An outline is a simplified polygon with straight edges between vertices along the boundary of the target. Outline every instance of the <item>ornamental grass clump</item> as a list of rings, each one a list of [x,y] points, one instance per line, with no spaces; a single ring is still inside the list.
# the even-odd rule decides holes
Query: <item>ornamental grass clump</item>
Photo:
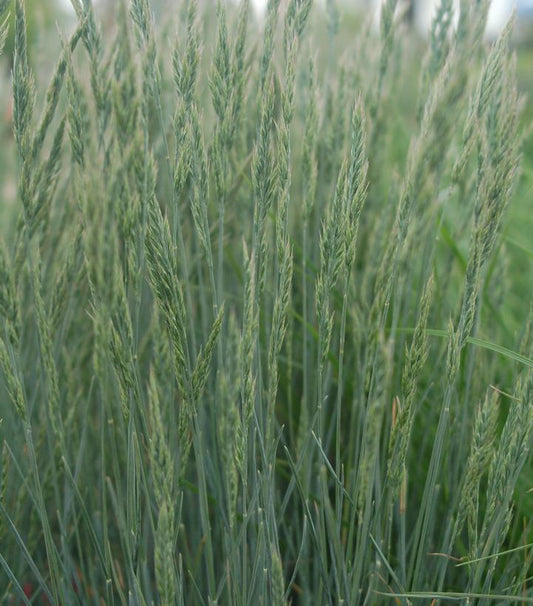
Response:
[[[527,473],[533,429],[531,319],[528,300],[521,306],[523,332],[509,331],[507,294],[521,278],[506,266],[500,238],[508,205],[528,202],[515,197],[523,135],[509,22],[495,43],[484,41],[488,2],[461,2],[456,22],[452,0],[441,0],[426,43],[407,35],[397,1],[384,2],[379,31],[360,21],[349,31],[333,0],[323,10],[308,0],[270,1],[260,20],[245,0],[237,5],[218,0],[216,8],[191,0],[155,12],[148,0],[119,0],[104,25],[91,0],[72,0],[77,20],[69,37],[62,33],[57,62],[43,91],[35,78],[39,58],[28,55],[24,0],[15,0],[11,134],[2,153],[16,159],[17,196],[0,229],[0,430],[2,439],[0,483],[0,602],[8,604],[312,605],[316,604],[533,603],[533,532]],[[0,49],[8,37],[10,1],[0,0]]]

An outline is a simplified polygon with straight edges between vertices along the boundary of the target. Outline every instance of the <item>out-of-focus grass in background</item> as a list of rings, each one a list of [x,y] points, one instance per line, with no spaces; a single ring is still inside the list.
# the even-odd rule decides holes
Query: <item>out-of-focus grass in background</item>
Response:
[[[60,47],[59,31],[56,27],[68,32],[68,24],[73,18],[63,0],[26,0],[28,32],[28,41],[30,60],[33,67],[37,86],[41,94],[47,83]],[[3,55],[0,58],[0,223],[5,227],[13,218],[11,212],[15,200],[17,175],[15,163],[14,144],[12,133],[12,92],[11,81],[14,38],[14,1],[10,1],[10,26]]]
[[[517,281],[517,289],[514,293],[514,306],[511,315],[515,315],[515,311],[528,299],[533,279],[532,269],[533,265],[533,162],[533,23],[524,23],[516,43],[518,77],[521,90],[525,96],[525,107],[523,118],[525,136],[523,147],[523,157],[522,174],[513,203],[510,207],[505,237],[510,257],[510,272],[524,277],[524,281]]]

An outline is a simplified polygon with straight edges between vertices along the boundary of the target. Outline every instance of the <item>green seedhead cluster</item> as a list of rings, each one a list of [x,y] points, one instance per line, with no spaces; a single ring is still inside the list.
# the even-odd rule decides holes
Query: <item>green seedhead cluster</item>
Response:
[[[12,133],[2,145],[16,161],[16,174],[0,171],[1,179],[16,178],[16,203],[1,199],[0,259],[0,600],[2,604],[216,606],[292,606],[533,603],[533,506],[526,474],[533,429],[533,333],[526,300],[523,318],[506,319],[506,265],[499,235],[519,174],[522,100],[517,92],[510,23],[492,45],[483,40],[489,2],[462,0],[455,28],[452,0],[441,0],[426,44],[407,36],[397,0],[384,2],[379,32],[363,22],[347,34],[334,0],[313,9],[311,0],[269,0],[265,18],[256,17],[248,3],[172,2],[161,16],[146,0],[117,0],[104,22],[90,0],[72,0],[77,22],[69,37],[61,37],[59,56],[46,91],[36,84],[34,58],[28,54],[24,0],[0,0],[0,49],[13,22]]]

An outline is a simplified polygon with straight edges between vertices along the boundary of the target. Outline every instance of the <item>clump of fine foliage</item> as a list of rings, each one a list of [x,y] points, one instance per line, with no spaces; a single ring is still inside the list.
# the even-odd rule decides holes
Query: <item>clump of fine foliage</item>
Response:
[[[114,25],[103,28],[90,0],[73,0],[78,25],[64,40],[47,91],[37,90],[27,51],[24,1],[14,2],[13,153],[17,155],[17,203],[3,223],[0,256],[0,431],[2,436],[0,498],[0,601],[5,604],[106,605],[313,605],[489,603],[533,603],[533,533],[527,476],[533,419],[533,332],[526,308],[519,333],[505,321],[506,264],[499,234],[517,176],[522,132],[509,25],[492,45],[482,40],[489,2],[464,0],[454,28],[453,0],[441,0],[415,80],[412,66],[417,52],[401,33],[403,25],[394,0],[384,2],[379,32],[365,24],[344,40],[333,1],[323,11],[308,0],[270,0],[264,20],[256,20],[246,0],[236,6],[186,0],[155,19],[148,0],[114,2]],[[6,41],[9,1],[0,0],[0,42]]]

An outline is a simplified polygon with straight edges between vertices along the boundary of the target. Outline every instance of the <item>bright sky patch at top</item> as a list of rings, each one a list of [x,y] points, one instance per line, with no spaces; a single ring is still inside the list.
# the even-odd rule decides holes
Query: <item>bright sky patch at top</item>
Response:
[[[491,5],[491,13],[489,16],[489,30],[493,30],[493,33],[501,29],[514,8],[517,7],[519,14],[528,14],[533,11],[533,0],[492,0]],[[436,0],[424,0],[422,7],[422,16],[421,20],[423,23],[422,27],[427,27],[427,23],[431,20],[431,15],[437,2]],[[268,0],[251,0],[251,3],[260,14],[265,10]],[[61,0],[62,5],[68,10],[72,11],[72,5],[70,0]],[[340,0],[339,4],[347,4],[346,0]],[[374,5],[378,4],[378,0],[373,0]],[[323,4],[319,0],[318,4]],[[350,0],[350,3],[356,0]]]

